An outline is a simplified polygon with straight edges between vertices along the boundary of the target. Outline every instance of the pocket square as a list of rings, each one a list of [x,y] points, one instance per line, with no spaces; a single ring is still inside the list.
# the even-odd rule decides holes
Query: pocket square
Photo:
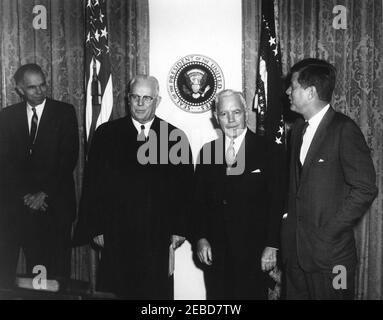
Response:
[[[259,169],[257,169],[251,172],[252,173],[261,173],[261,170]]]
[[[318,159],[320,160],[317,162],[321,163],[325,161],[323,159]]]

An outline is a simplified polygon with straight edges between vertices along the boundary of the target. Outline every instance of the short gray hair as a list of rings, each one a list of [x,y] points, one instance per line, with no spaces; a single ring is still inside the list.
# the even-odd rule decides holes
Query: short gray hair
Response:
[[[247,108],[247,104],[245,99],[242,93],[241,92],[230,89],[226,89],[224,90],[219,92],[216,96],[215,101],[213,105],[213,111],[216,112],[217,112],[218,106],[220,102],[220,101],[223,97],[234,96],[238,96],[240,99],[243,109],[246,110]]]
[[[160,95],[159,94],[159,83],[157,79],[153,76],[152,76],[140,74],[138,75],[137,75],[131,79],[128,85],[128,92],[131,92],[131,89],[135,83],[142,81],[147,81],[151,82],[154,86],[156,96]]]

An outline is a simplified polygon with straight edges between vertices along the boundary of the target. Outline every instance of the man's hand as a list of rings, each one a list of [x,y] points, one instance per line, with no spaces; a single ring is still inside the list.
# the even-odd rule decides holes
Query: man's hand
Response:
[[[103,235],[99,235],[93,238],[93,242],[97,245],[102,248],[104,248],[104,237]]]
[[[197,242],[197,255],[201,263],[203,263],[207,265],[212,265],[213,260],[211,247],[207,239],[203,238]]]
[[[261,265],[262,271],[269,271],[273,269],[276,265],[277,261],[277,249],[275,248],[270,247],[266,247],[263,252],[261,260]]]
[[[48,195],[42,191],[34,194],[28,194],[23,197],[24,203],[24,205],[28,206],[30,209],[38,211],[46,211],[48,207],[47,202],[46,204],[46,199]]]
[[[172,247],[174,250],[181,246],[184,242],[187,239],[184,237],[176,235],[172,235],[171,239],[171,243]]]

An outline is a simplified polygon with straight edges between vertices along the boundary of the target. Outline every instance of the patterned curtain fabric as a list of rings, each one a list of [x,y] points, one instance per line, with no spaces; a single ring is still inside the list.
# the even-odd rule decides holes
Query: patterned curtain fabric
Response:
[[[110,34],[111,63],[113,80],[113,88],[115,104],[112,117],[116,119],[126,115],[125,104],[125,99],[126,87],[130,79],[137,74],[149,74],[149,17],[148,0],[108,0],[107,5],[107,11]]]
[[[255,132],[256,122],[256,117],[255,112],[252,112],[256,87],[256,83],[257,69],[260,35],[261,0],[242,0],[242,9],[243,29],[242,33],[243,43],[243,86],[244,94],[247,104],[251,110],[249,114],[248,126]]]
[[[20,101],[20,97],[16,94],[13,76],[18,67],[23,64],[35,62],[39,64],[45,72],[48,88],[47,95],[55,99],[64,101],[74,105],[77,113],[81,136],[83,131],[84,93],[84,69],[83,65],[84,53],[84,19],[83,2],[76,0],[50,0],[33,1],[27,0],[1,0],[0,5],[0,56],[1,93],[0,100],[2,108]],[[38,4],[45,7],[47,12],[47,29],[35,29],[32,22],[36,16],[32,9]],[[83,157],[81,155],[75,173],[77,195],[79,199],[81,179],[83,168]],[[78,266],[83,266],[83,254],[74,250],[73,254],[76,259],[71,262],[75,274],[79,272]],[[23,271],[23,258],[19,266],[19,271]],[[80,151],[83,155],[83,146],[81,142]],[[85,268],[80,267],[85,272]]]
[[[75,174],[78,200],[81,192],[81,186],[84,164],[84,146],[83,142],[84,132],[85,80],[84,71],[85,33],[84,29],[85,21],[84,9],[86,4],[86,0],[0,0],[0,76],[1,82],[0,109],[20,101],[14,89],[13,75],[21,64],[35,62],[41,65],[47,76],[48,95],[55,99],[64,101],[73,104],[76,109],[80,131],[80,155]],[[107,12],[108,16],[113,84],[115,103],[112,117],[116,119],[125,115],[125,98],[126,86],[130,78],[135,74],[148,72],[149,60],[149,33],[148,0],[107,0]],[[72,278],[89,281],[89,272],[94,274],[95,266],[90,258],[90,250],[87,246],[72,250]],[[47,11],[47,29],[35,30],[32,23],[36,15],[32,10],[37,4],[45,7]],[[23,270],[22,261],[19,271]]]
[[[377,175],[378,196],[369,210],[357,227],[355,232],[360,263],[357,277],[356,294],[356,299],[383,299],[383,152],[383,0],[345,0],[341,1],[329,0],[275,0],[278,16],[277,21],[281,46],[283,70],[285,74],[294,63],[306,57],[314,57],[326,59],[335,65],[338,71],[337,82],[332,104],[336,110],[344,113],[352,118],[360,127],[370,148]],[[252,1],[243,0],[243,8],[249,8],[254,11],[244,13],[244,42],[245,70],[256,70],[256,60],[250,58],[258,44],[258,33],[246,32],[256,26],[259,14],[256,10],[257,5]],[[347,22],[344,29],[334,29],[332,20],[338,15],[332,11],[337,4],[345,7],[347,11]],[[255,80],[245,76],[245,85],[248,102],[252,100]]]

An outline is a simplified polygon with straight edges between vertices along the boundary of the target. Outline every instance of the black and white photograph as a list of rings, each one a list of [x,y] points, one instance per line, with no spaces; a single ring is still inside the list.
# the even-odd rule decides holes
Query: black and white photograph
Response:
[[[0,300],[131,300],[134,315],[173,317],[211,315],[238,318],[251,313],[249,301],[330,300],[383,300],[383,0],[0,0]]]

